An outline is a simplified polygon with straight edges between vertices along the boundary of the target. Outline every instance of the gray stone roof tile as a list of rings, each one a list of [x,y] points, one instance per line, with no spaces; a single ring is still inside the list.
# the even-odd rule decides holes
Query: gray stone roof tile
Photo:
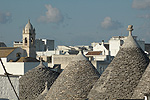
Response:
[[[45,90],[34,100],[44,100],[44,99],[48,92],[48,83],[46,81],[45,86]]]
[[[30,70],[22,76],[19,80],[19,96],[20,100],[33,100],[39,96],[43,91],[45,88],[45,82],[48,82],[48,89],[49,89],[58,76],[60,74],[58,73],[53,71],[49,68],[45,66],[44,66],[41,62],[38,66],[31,70]]]
[[[146,95],[146,93],[149,94],[150,92],[150,63],[143,75],[138,85],[134,91],[134,95],[133,93],[132,98],[137,99],[138,98],[139,99],[143,99],[145,93]]]
[[[149,63],[149,60],[146,55],[142,50],[137,44],[130,32],[130,34],[120,50],[119,51],[115,58],[113,60],[103,73],[99,79],[93,87],[90,92],[88,96],[89,100],[108,100],[125,99],[129,99],[132,97],[134,90],[138,84],[146,68]]]
[[[54,83],[48,92],[45,100],[82,100],[86,99],[87,96],[90,90],[99,77],[99,74],[95,68],[83,55],[79,54],[67,65],[67,66],[60,75]]]

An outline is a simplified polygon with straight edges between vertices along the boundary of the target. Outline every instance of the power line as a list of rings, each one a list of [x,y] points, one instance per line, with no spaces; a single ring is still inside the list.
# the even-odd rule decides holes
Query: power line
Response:
[[[19,100],[20,100],[18,94],[17,96],[17,92],[16,92],[14,87],[10,79],[9,74],[8,74],[4,65],[0,57],[0,61],[5,72],[10,84],[11,84],[11,88],[12,87],[15,94],[18,99]]]

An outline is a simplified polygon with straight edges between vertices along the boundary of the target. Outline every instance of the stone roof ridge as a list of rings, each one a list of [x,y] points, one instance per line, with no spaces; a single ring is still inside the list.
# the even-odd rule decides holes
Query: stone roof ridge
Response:
[[[83,51],[79,51],[79,52],[76,57],[74,57],[73,61],[86,60],[87,60],[87,59],[83,53]]]
[[[150,79],[150,62],[144,73],[142,76],[142,78],[141,78],[139,83],[135,89],[133,95],[132,94],[132,99],[138,99],[136,98],[141,99],[146,95],[144,94],[150,94],[150,81],[149,83]]]
[[[40,64],[36,67],[34,68],[46,68],[46,67],[43,63],[43,61],[40,61]]]
[[[41,95],[46,94],[47,94],[48,90],[48,82],[46,80],[45,85],[45,89],[41,94]]]
[[[43,90],[43,92],[34,100],[44,100],[44,99],[47,94],[49,89],[48,88],[48,82],[46,80],[45,85],[45,90]]]
[[[129,48],[136,47],[140,48],[140,47],[134,38],[133,39],[132,33],[133,29],[133,25],[128,25],[127,31],[128,29],[129,33],[129,34],[122,47],[123,48]]]

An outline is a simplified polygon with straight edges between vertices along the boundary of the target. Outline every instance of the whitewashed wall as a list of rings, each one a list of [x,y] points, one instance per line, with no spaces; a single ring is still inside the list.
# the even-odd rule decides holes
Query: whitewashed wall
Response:
[[[110,40],[109,42],[109,46],[110,54],[111,56],[115,56],[118,52],[120,50],[121,42],[120,41],[122,40],[117,39],[119,40]]]
[[[7,58],[2,58],[3,63],[8,73],[16,75],[24,75],[24,63],[20,62],[19,63],[11,62],[7,62]],[[4,73],[5,73],[1,64],[0,62],[0,75],[4,75]]]
[[[23,74],[27,72],[27,71],[32,69],[38,66],[40,62],[6,62],[6,58],[2,58],[3,63],[8,73],[15,75],[25,75]],[[4,73],[5,73],[1,64],[0,65],[0,75],[4,75]],[[45,62],[44,65],[47,66],[49,65]]]
[[[5,99],[8,100],[6,99],[11,100],[17,100],[17,98],[9,82],[7,77],[2,75],[0,75],[0,100],[3,98],[5,100]],[[19,93],[19,76],[10,76],[10,78],[15,89],[18,95]]]
[[[61,69],[64,69],[69,63],[69,62],[73,60],[73,58],[77,55],[52,55],[52,64],[54,67],[54,64],[61,64]]]
[[[102,55],[109,55],[109,52],[105,47],[103,43],[100,45],[101,44],[97,44],[93,47],[93,51],[102,51]]]

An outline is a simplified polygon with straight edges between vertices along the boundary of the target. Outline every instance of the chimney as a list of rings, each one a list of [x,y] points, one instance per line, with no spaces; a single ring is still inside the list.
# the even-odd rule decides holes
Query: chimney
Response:
[[[102,40],[102,45],[104,45],[104,40]]]

